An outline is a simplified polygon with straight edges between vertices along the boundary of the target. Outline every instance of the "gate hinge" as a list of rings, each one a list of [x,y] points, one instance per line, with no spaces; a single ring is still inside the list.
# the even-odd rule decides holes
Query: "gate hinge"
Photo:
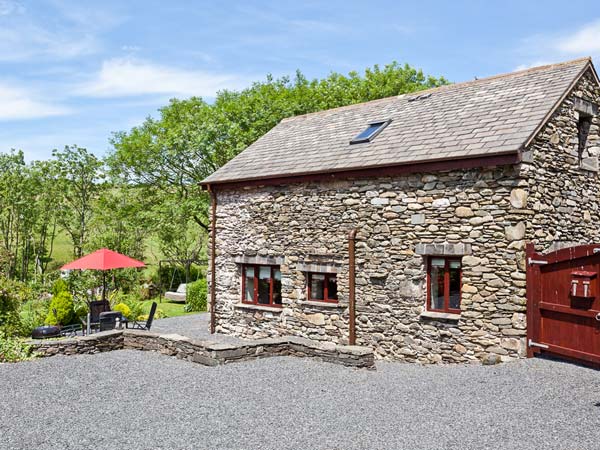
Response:
[[[541,265],[548,264],[548,261],[540,260],[535,260],[530,257],[528,259],[528,264],[531,265],[537,264]]]
[[[535,342],[531,339],[529,339],[528,342],[528,346],[531,347],[537,347],[545,349],[549,349],[548,345],[543,344]]]

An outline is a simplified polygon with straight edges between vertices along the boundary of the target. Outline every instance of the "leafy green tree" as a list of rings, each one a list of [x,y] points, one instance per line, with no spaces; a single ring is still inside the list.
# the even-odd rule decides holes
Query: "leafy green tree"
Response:
[[[88,238],[90,222],[92,218],[94,203],[98,196],[101,189],[101,181],[103,177],[103,162],[84,148],[76,146],[66,146],[63,151],[54,150],[53,155],[57,162],[59,186],[63,193],[63,199],[58,220],[60,225],[70,236],[73,246],[73,253],[75,257],[81,257]]]
[[[58,231],[58,219],[63,197],[57,180],[58,174],[58,168],[55,161],[34,161],[30,166],[30,184],[34,192],[34,199],[32,203],[35,208],[33,227],[32,256],[34,267],[34,275],[35,279],[39,273],[43,278],[48,268],[54,246],[54,242]],[[29,259],[24,266],[29,267]]]
[[[151,228],[152,219],[150,214],[144,207],[143,192],[135,186],[124,185],[108,186],[100,192],[98,198],[94,203],[94,211],[90,222],[91,229],[86,247],[90,251],[105,247],[136,258],[142,259],[144,254],[146,238]]]
[[[43,274],[47,266],[48,258],[56,231],[56,213],[60,198],[56,191],[56,179],[52,162],[41,162],[25,163],[22,151],[12,151],[7,154],[0,154],[0,269],[6,276],[27,281],[31,265],[35,266],[35,273]]]

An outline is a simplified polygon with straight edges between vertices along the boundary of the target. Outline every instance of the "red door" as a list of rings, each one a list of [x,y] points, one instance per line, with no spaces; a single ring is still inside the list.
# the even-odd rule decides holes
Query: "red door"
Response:
[[[579,362],[600,366],[600,298],[599,291],[600,245],[586,245],[562,249],[545,255],[537,254],[530,243],[527,248],[527,281],[528,357],[540,353],[548,353]]]

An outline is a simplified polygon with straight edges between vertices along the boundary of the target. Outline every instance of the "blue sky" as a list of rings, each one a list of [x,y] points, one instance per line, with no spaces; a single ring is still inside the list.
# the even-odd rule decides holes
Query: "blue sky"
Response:
[[[270,73],[276,76],[293,74],[298,68],[310,78],[326,76],[331,70],[344,73],[395,60],[421,68],[427,73],[457,82],[587,55],[600,60],[600,14],[595,1],[431,1],[427,2],[381,1],[216,1],[152,0],[134,1],[0,0],[0,150],[23,149],[28,160],[47,158],[53,149],[76,143],[101,156],[109,150],[110,132],[131,129],[174,97],[185,98],[196,94],[210,100],[219,89],[240,89]]]

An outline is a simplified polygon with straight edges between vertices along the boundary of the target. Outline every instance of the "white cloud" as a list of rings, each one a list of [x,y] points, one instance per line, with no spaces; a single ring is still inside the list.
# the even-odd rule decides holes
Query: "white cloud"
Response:
[[[16,14],[21,14],[25,12],[23,5],[16,1],[8,0],[0,0],[0,16],[6,16]]]
[[[77,94],[95,97],[119,97],[154,94],[169,94],[183,96],[197,96],[210,97],[215,95],[217,91],[225,89],[236,89],[246,85],[248,81],[235,75],[219,74],[196,70],[186,70],[128,58],[115,58],[104,62],[100,71],[92,80],[83,84],[77,90]]]
[[[37,99],[34,93],[22,88],[16,86],[12,86],[4,83],[0,83],[0,121],[40,118],[68,114],[70,111],[63,106],[39,99]]]
[[[579,54],[590,54],[600,52],[600,19],[599,19],[584,26],[573,34],[568,37],[564,37],[558,41],[556,46],[558,50],[566,53]]]
[[[65,60],[98,52],[102,47],[102,36],[110,29],[126,19],[124,15],[106,7],[100,8],[91,8],[83,2],[71,2],[63,0],[47,0],[51,12],[44,12],[32,5],[27,11],[19,2],[12,0],[0,0],[0,61],[25,61],[34,60],[39,63],[40,58],[55,60]]]
[[[518,66],[516,70],[547,64],[585,56],[591,56],[595,59],[600,58],[600,19],[586,23],[575,29],[562,31],[557,33],[539,34],[529,36],[522,40],[521,44],[517,51],[526,62]]]
[[[97,41],[91,34],[84,33],[54,32],[43,28],[31,23],[23,23],[0,27],[0,61],[21,61],[41,57],[46,57],[62,60],[93,53],[99,48]]]
[[[535,67],[543,66],[547,65],[552,64],[552,62],[544,60],[537,60],[533,62],[526,64],[520,64],[513,70],[518,71],[529,69]]]

